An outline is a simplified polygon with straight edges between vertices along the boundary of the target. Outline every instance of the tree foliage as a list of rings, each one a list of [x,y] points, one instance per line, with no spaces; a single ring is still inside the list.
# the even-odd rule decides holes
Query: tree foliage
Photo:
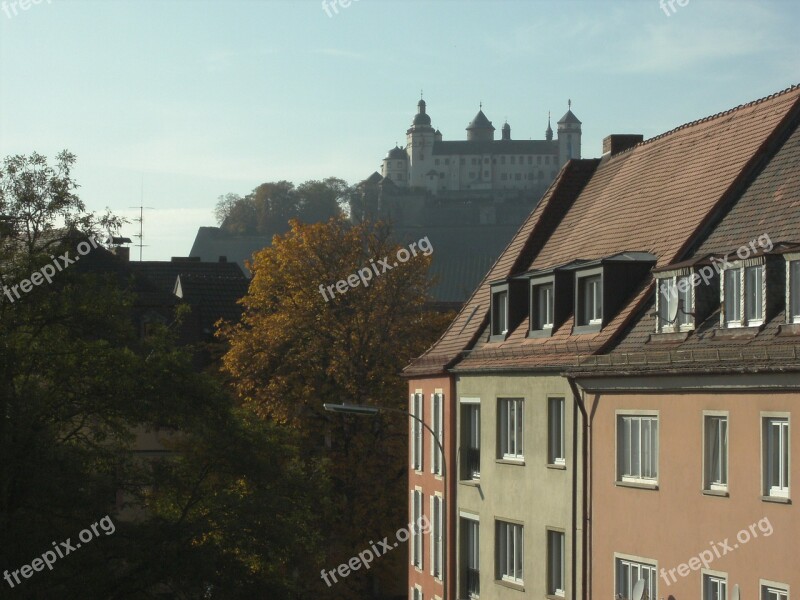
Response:
[[[249,194],[243,197],[235,194],[228,194],[219,197],[215,212],[217,220],[222,229],[230,233],[271,235],[286,232],[289,228],[289,221],[294,218],[306,223],[323,222],[342,215],[342,209],[348,205],[350,189],[344,180],[332,177],[322,180],[309,180],[296,187],[289,181],[270,182],[261,184]]]
[[[353,226],[341,218],[325,223],[305,225],[293,220],[292,229],[254,257],[252,282],[244,303],[242,323],[223,328],[221,335],[231,345],[223,363],[244,406],[268,421],[280,423],[296,431],[303,440],[302,451],[309,456],[327,457],[328,505],[324,506],[326,561],[311,569],[316,586],[307,597],[338,598],[370,598],[371,577],[405,581],[406,551],[378,559],[370,572],[358,571],[328,590],[319,579],[319,569],[334,568],[368,545],[368,541],[382,539],[407,523],[406,473],[408,420],[394,414],[367,420],[323,412],[323,402],[362,403],[406,409],[406,385],[398,369],[431,345],[451,317],[427,310],[430,258],[421,254],[372,279],[368,287],[355,287],[326,301],[319,289],[342,280],[386,256],[392,263],[397,250],[385,226],[369,222]]]
[[[150,598],[165,591],[175,598],[302,598],[294,565],[318,553],[315,507],[324,479],[321,465],[296,454],[296,433],[262,421],[235,407],[232,397],[209,375],[194,372],[189,352],[176,347],[171,329],[161,326],[142,339],[133,325],[136,297],[123,278],[89,267],[91,254],[16,300],[0,294],[0,540],[0,573],[17,570],[53,547],[51,542],[77,538],[78,533],[109,513],[117,527],[113,535],[99,537],[13,588],[0,578],[4,598]],[[3,218],[0,245],[0,285],[10,287],[64,251],[76,256],[75,243],[120,223],[110,215],[99,218],[85,211],[69,171],[75,157],[65,151],[52,168],[40,154],[7,158],[0,173],[0,214]],[[137,454],[137,434],[148,431],[165,436],[174,452],[154,457]]]

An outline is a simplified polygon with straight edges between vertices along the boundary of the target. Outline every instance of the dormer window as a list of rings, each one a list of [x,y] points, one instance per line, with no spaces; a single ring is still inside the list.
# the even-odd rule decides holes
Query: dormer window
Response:
[[[722,291],[723,308],[722,313],[723,322],[722,326],[732,328],[747,326],[758,326],[764,323],[764,300],[765,296],[764,283],[764,263],[743,266],[738,264],[724,271]]]
[[[504,336],[508,330],[508,290],[504,290],[493,293],[492,298],[492,336]]]
[[[598,325],[602,325],[602,276],[598,274],[578,278],[578,289],[576,313],[578,316],[578,326]]]
[[[694,310],[693,301],[693,291],[692,278],[687,275],[676,275],[676,276],[656,278],[657,292],[656,307],[658,319],[657,330],[666,333],[688,331],[694,328],[693,315]]]
[[[787,322],[792,323],[800,323],[800,259],[787,261],[787,287],[788,291],[787,306]]]
[[[552,329],[554,321],[554,284],[552,279],[546,281],[532,282],[531,293],[531,330],[543,330]]]

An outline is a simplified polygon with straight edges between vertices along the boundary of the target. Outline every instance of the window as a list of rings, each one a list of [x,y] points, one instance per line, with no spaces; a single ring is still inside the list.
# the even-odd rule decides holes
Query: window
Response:
[[[505,156],[501,156],[500,159],[500,164],[505,164],[506,162],[506,158]]]
[[[451,159],[447,158],[445,160],[445,165],[449,165],[450,164],[450,160]]]
[[[764,494],[768,496],[789,498],[789,420],[785,417],[764,417],[763,425]]]
[[[417,489],[413,493],[413,523],[415,524],[412,528],[412,564],[419,569],[423,569],[423,534],[421,529],[415,525],[422,519],[423,503],[423,495],[422,491]]]
[[[771,585],[761,585],[761,600],[789,600],[789,594],[787,588],[782,588],[774,587]]]
[[[565,596],[565,533],[556,531],[547,531],[548,581],[548,595]]]
[[[602,322],[602,281],[600,275],[589,276],[578,278],[578,305],[577,309],[578,319],[578,325],[600,325]]]
[[[522,177],[521,173],[516,173],[515,175],[515,179],[516,181],[520,181]]]
[[[528,156],[527,159],[528,165],[532,165],[533,161],[533,157],[532,156]]]
[[[499,429],[500,451],[499,458],[519,460],[523,458],[523,399],[499,399],[499,417],[498,421]]]
[[[492,299],[492,335],[497,336],[506,334],[508,330],[508,291],[501,291],[493,294]]]
[[[550,164],[550,157],[549,155],[545,157],[545,164],[548,165]]]
[[[758,265],[745,268],[745,305],[746,317],[748,325],[760,325],[763,321],[764,317],[763,304],[763,266]]]
[[[728,420],[727,416],[706,415],[704,419],[705,453],[705,490],[727,490],[728,482]]]
[[[419,586],[415,586],[412,590],[412,600],[424,600],[423,592],[422,590]]]
[[[549,398],[548,403],[548,463],[555,465],[565,465],[565,418],[564,411],[565,403],[564,398]]]
[[[726,577],[714,576],[706,574],[703,577],[703,600],[727,600],[726,585]]]
[[[416,418],[412,420],[412,466],[415,471],[423,471],[423,428],[420,420],[424,419],[423,404],[423,395],[420,391],[413,395],[413,414]]]
[[[462,422],[463,426],[462,437],[462,479],[467,480],[476,480],[480,478],[480,405],[476,403],[462,404]]]
[[[477,163],[477,159],[473,157],[471,163],[472,165],[476,165]]]
[[[620,415],[617,422],[618,432],[618,480],[637,483],[652,484],[656,482],[658,474],[658,416]]]
[[[542,156],[537,156],[537,164],[540,165],[542,164]]]
[[[793,260],[789,262],[788,270],[789,306],[789,312],[787,320],[792,323],[800,323],[800,260]]]
[[[740,290],[741,284],[741,269],[729,269],[724,271],[724,314],[727,327],[736,327],[741,326],[742,319]]]
[[[522,584],[523,580],[523,526],[502,521],[497,521],[497,541],[496,545],[498,565],[498,579]]]
[[[647,598],[652,599],[658,598],[657,593],[657,582],[656,567],[653,565],[625,559],[616,558],[616,598],[623,600],[630,600],[635,584],[641,579],[645,579],[645,589],[647,592]]]
[[[764,265],[755,265],[742,268],[733,268],[725,270],[724,283],[724,309],[725,324],[729,327],[739,327],[745,324],[749,326],[757,326],[762,324],[764,320]]]
[[[465,161],[466,162],[464,158],[460,158],[459,163],[461,165],[465,165]]]
[[[431,533],[431,574],[437,579],[442,580],[443,549],[442,530],[443,517],[442,513],[443,505],[443,500],[441,496],[433,495],[431,498],[431,510],[433,525]]]
[[[553,327],[554,315],[554,290],[553,283],[547,283],[532,286],[532,292],[531,296],[532,302],[531,314],[532,318],[532,329],[537,330],[550,329]]]
[[[662,332],[685,331],[693,328],[693,287],[689,276],[659,278],[656,280],[658,292],[657,297],[658,331]]]
[[[435,164],[437,167],[440,163],[440,160],[439,159],[435,159]]]
[[[502,173],[501,176],[501,180],[505,181],[506,180],[508,179],[508,175],[506,173]]]
[[[510,164],[516,164],[516,158],[515,156],[511,156],[510,159]]]
[[[462,553],[464,566],[464,570],[462,573],[462,581],[461,588],[463,593],[458,597],[478,598],[480,591],[479,558],[479,521],[468,518],[461,518],[461,526],[463,545]]]
[[[440,446],[443,445],[443,395],[435,392],[432,396],[432,428],[434,433],[431,440],[432,456],[432,472],[439,475],[442,475],[442,464],[443,458]]]

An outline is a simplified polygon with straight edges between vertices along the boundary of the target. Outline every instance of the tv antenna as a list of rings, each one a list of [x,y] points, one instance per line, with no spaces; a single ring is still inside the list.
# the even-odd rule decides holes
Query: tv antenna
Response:
[[[128,207],[131,208],[139,208],[139,217],[132,220],[139,223],[139,232],[137,236],[136,234],[132,237],[138,238],[138,244],[134,244],[134,247],[139,247],[139,262],[142,262],[142,250],[145,245],[143,243],[143,224],[144,220],[143,213],[144,209],[150,210],[154,210],[154,207],[148,207],[143,205],[143,176],[142,178],[140,204],[139,206]]]

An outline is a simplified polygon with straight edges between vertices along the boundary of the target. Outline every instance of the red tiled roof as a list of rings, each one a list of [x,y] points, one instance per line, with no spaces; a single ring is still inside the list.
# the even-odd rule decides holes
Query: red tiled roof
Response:
[[[548,269],[574,259],[595,259],[630,250],[647,251],[658,257],[657,266],[663,266],[686,258],[687,250],[741,194],[757,172],[775,142],[798,114],[800,87],[795,86],[780,93],[680,127],[613,156],[604,158],[598,167],[596,161],[570,161],[443,337],[421,359],[405,369],[408,376],[444,368],[473,343],[475,348],[455,370],[517,368],[575,363],[577,356],[604,351],[618,332],[625,330],[652,298],[652,282],[643,282],[625,305],[599,333],[571,336],[572,321],[565,322],[550,338],[526,339],[527,319],[503,343],[486,344],[490,289],[486,282],[535,269]],[[557,218],[547,219],[555,204],[563,208]]]

